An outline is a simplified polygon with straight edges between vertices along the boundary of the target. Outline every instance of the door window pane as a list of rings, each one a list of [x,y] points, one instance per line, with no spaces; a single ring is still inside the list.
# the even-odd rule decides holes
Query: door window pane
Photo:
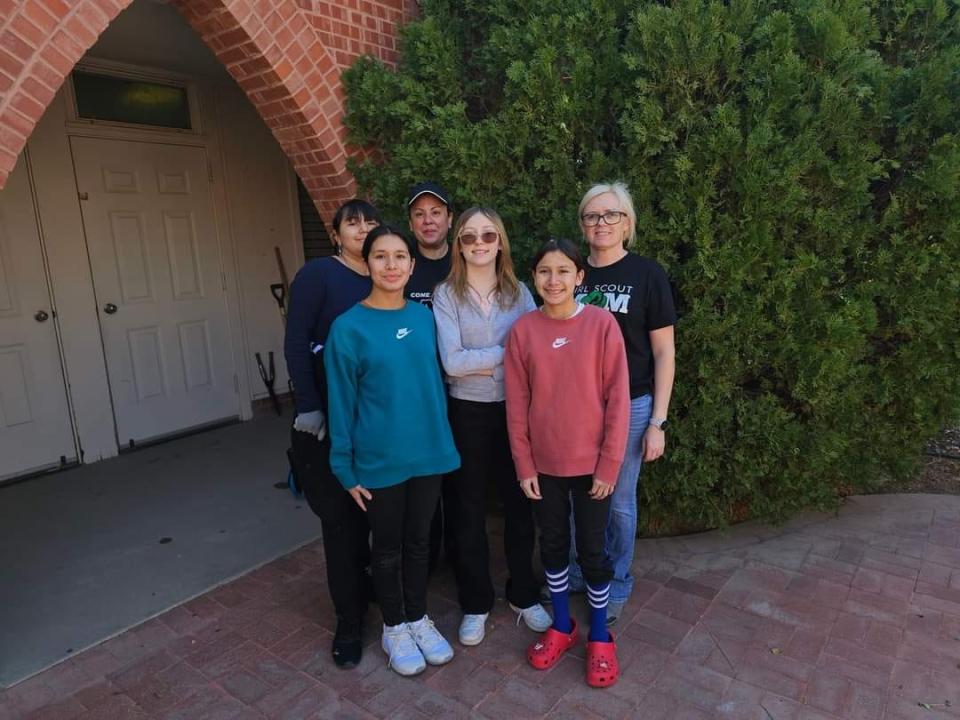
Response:
[[[186,88],[158,83],[129,79],[77,71],[72,74],[79,118],[155,126],[180,129],[191,129],[189,100]]]

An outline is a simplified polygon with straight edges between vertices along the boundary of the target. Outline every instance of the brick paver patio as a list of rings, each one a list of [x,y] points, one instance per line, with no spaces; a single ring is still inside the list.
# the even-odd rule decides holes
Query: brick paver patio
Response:
[[[361,667],[349,672],[335,669],[329,656],[333,617],[323,583],[322,547],[310,545],[140,625],[0,694],[0,718],[118,719],[123,718],[506,718],[606,718],[778,720],[864,719],[869,720],[934,720],[960,717],[960,497],[901,495],[852,497],[837,515],[808,514],[779,529],[747,524],[722,533],[638,542],[635,595],[616,629],[623,671],[619,684],[607,690],[588,689],[583,680],[583,644],[548,673],[535,672],[524,662],[524,648],[534,636],[517,625],[502,599],[491,616],[486,641],[474,648],[458,647],[452,663],[409,680],[388,671],[373,628]],[[431,580],[430,612],[452,640],[459,620],[452,577],[448,571]],[[376,611],[367,626],[378,628]]]

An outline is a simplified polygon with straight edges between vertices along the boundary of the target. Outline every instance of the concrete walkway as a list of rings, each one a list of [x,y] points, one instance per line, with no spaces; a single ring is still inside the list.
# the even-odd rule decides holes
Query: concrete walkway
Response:
[[[290,418],[265,415],[251,421],[200,433],[93,464],[0,488],[0,690],[127,629],[320,537],[320,525],[304,501],[296,501],[286,489],[274,489],[274,482],[286,481]]]
[[[547,673],[527,667],[523,649],[535,636],[514,624],[512,612],[499,600],[484,642],[475,648],[458,648],[454,661],[410,680],[389,672],[379,649],[376,612],[370,619],[369,646],[359,669],[337,671],[329,657],[333,618],[324,585],[322,546],[311,544],[89,650],[0,694],[0,720],[12,718],[453,718],[728,718],[737,720],[934,719],[960,717],[960,498],[948,496],[884,495],[850,498],[837,516],[808,514],[781,528],[742,525],[729,532],[638,542],[635,595],[616,629],[623,677],[613,689],[592,690],[583,683],[583,643]],[[431,579],[430,609],[442,630],[453,639],[459,618],[452,578],[448,572]]]

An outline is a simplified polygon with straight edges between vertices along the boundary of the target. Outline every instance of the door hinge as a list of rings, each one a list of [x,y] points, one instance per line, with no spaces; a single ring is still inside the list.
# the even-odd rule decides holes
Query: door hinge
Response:
[[[222,290],[225,291],[227,290],[227,282],[225,272],[221,271],[221,278]]]
[[[235,393],[239,395],[239,379],[237,374],[234,374],[233,377]]]
[[[212,162],[208,160],[207,162],[208,178],[210,182],[213,182],[214,178],[214,174],[213,169]]]
[[[80,201],[85,201],[89,200],[89,194],[86,192],[78,192],[78,197]]]

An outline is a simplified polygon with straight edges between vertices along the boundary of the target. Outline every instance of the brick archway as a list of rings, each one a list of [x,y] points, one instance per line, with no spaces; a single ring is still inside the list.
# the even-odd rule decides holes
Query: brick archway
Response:
[[[322,215],[328,219],[342,201],[352,196],[355,183],[346,168],[345,133],[341,122],[343,99],[339,78],[341,71],[359,54],[373,54],[391,65],[396,60],[394,39],[399,25],[414,12],[412,0],[374,0],[316,3],[299,0],[171,0],[244,90],[295,167]],[[1,189],[33,129],[68,74],[107,26],[133,0],[21,0],[0,4],[7,17],[0,17],[0,185]]]

